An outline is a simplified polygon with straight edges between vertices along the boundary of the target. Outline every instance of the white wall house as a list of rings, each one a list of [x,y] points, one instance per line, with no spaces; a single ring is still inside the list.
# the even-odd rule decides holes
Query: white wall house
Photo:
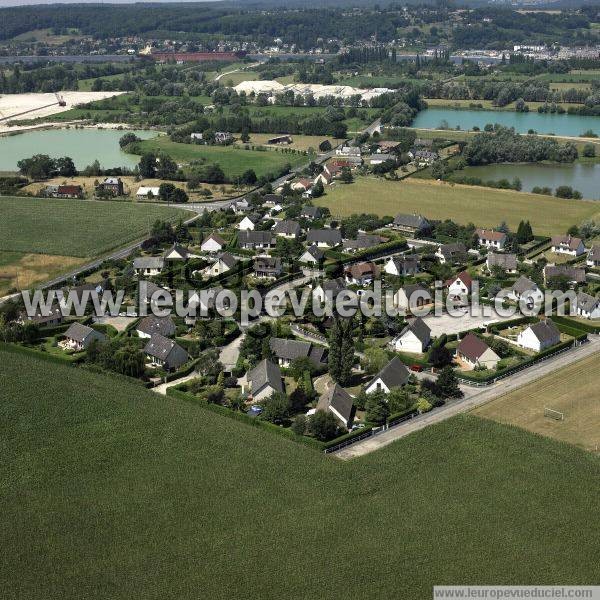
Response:
[[[522,347],[538,352],[550,347],[559,343],[560,339],[560,333],[552,321],[548,319],[546,319],[528,327],[520,333],[517,338],[517,344]]]
[[[585,253],[585,247],[583,241],[579,238],[568,235],[564,236],[557,236],[552,238],[552,242],[551,250],[556,253],[569,255],[570,256],[579,256]]]
[[[419,353],[423,353],[431,341],[431,330],[422,319],[416,318],[409,323],[391,342],[393,349],[399,352]]]

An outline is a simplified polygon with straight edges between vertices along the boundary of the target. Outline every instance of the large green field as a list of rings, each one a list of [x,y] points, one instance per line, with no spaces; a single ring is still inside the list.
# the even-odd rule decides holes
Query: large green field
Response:
[[[190,213],[168,207],[110,201],[106,202],[16,197],[0,197],[0,250],[80,257],[94,257],[146,235],[154,221],[158,219],[174,221],[181,217],[186,218]]]
[[[496,227],[504,220],[514,231],[521,220],[529,220],[536,234],[550,235],[564,233],[569,226],[590,218],[600,219],[600,204],[593,202],[561,199],[534,194],[480,187],[456,185],[425,180],[407,179],[396,182],[374,177],[357,177],[354,183],[347,185],[339,185],[332,189],[327,189],[327,194],[317,199],[315,203],[329,208],[335,216],[345,216],[355,213],[373,213],[393,216],[398,213],[420,213],[431,219],[451,219],[463,224],[471,222],[482,227]]]
[[[597,552],[600,536],[594,520],[599,510],[600,465],[597,458],[573,447],[475,417],[460,417],[429,428],[358,460],[342,462],[301,445],[175,399],[162,397],[125,381],[0,350],[0,437],[3,446],[0,467],[0,542],[4,550],[0,581],[3,597],[15,599],[208,599],[287,600],[386,599],[420,600],[431,597],[432,584],[595,584],[600,576]]]
[[[249,169],[253,169],[258,177],[271,174],[276,174],[286,163],[292,166],[297,166],[307,162],[309,158],[303,154],[285,153],[276,150],[264,151],[245,150],[232,146],[210,146],[172,142],[166,135],[136,143],[136,148],[141,152],[165,152],[175,160],[184,163],[189,163],[193,160],[204,160],[209,163],[218,163],[227,177],[232,178],[240,175]]]

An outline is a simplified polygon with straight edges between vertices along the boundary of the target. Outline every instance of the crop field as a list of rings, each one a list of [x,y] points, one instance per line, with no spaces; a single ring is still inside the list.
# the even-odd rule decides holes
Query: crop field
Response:
[[[0,197],[0,251],[48,254],[75,257],[94,257],[144,236],[156,219],[176,221],[190,213],[169,207],[111,201],[103,202],[62,199],[45,199],[17,197]]]
[[[372,177],[357,178],[354,183],[347,185],[337,185],[333,188],[328,188],[325,195],[315,200],[316,204],[328,207],[335,216],[347,216],[354,213],[375,213],[381,216],[417,212],[431,219],[451,219],[464,225],[472,222],[481,227],[496,227],[504,220],[515,231],[520,220],[530,220],[535,233],[540,236],[562,233],[572,224],[578,224],[587,218],[600,218],[600,206],[593,202],[570,200],[565,201],[557,198],[513,191],[445,183],[409,178],[398,182]]]
[[[576,448],[479,418],[463,416],[429,428],[358,460],[343,462],[276,435],[218,415],[193,404],[158,396],[127,381],[0,350],[0,430],[4,457],[0,465],[0,541],[5,551],[0,579],[5,598],[170,599],[203,598],[264,600],[317,598],[327,600],[343,596],[352,599],[400,597],[407,600],[430,598],[433,584],[539,583],[568,585],[597,583],[600,573],[597,556],[598,533],[589,520],[600,508],[597,490],[600,470],[597,458]]]
[[[266,151],[246,150],[231,146],[209,146],[194,144],[186,144],[173,142],[165,136],[160,137],[136,143],[136,148],[141,152],[164,152],[177,161],[188,164],[193,160],[203,160],[209,163],[218,163],[227,177],[232,178],[240,175],[249,169],[253,169],[258,177],[278,172],[286,164],[296,166],[307,162],[307,157],[301,154],[289,153],[284,153],[280,151]]]
[[[600,397],[598,393],[600,386],[600,375],[597,368],[600,356],[596,354],[557,371],[551,375],[490,402],[474,410],[472,414],[501,423],[509,424],[596,452],[600,451]],[[545,407],[564,413],[564,420],[557,420],[543,416]]]

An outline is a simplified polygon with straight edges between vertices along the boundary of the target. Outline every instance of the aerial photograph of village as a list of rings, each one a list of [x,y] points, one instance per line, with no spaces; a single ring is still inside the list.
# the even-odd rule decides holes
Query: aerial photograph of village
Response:
[[[9,600],[425,600],[433,598],[600,598],[600,0],[230,0],[195,2],[0,0],[0,597]]]

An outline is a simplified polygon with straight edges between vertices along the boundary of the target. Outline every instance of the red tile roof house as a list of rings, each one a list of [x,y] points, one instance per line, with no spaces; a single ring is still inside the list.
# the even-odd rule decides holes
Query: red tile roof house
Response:
[[[585,253],[585,247],[582,240],[579,238],[568,235],[564,236],[557,236],[552,238],[551,247],[552,252],[571,255],[572,256],[579,256]]]
[[[59,185],[55,193],[51,194],[55,197],[60,198],[83,198],[83,190],[81,186],[77,185]]]
[[[492,230],[481,229],[477,229],[476,233],[479,245],[499,250],[503,249],[507,240],[507,236],[505,233]]]
[[[349,284],[366,286],[370,284],[378,273],[378,269],[374,263],[370,262],[365,262],[356,264],[346,269],[344,273],[346,281]]]
[[[474,369],[477,367],[484,367],[490,369],[496,368],[500,358],[486,343],[472,333],[468,333],[460,342],[456,350],[456,356],[463,364],[468,369]]]
[[[473,281],[470,275],[465,271],[463,271],[456,276],[446,281],[445,284],[448,289],[448,295],[453,299],[459,300],[463,299],[471,293]]]

